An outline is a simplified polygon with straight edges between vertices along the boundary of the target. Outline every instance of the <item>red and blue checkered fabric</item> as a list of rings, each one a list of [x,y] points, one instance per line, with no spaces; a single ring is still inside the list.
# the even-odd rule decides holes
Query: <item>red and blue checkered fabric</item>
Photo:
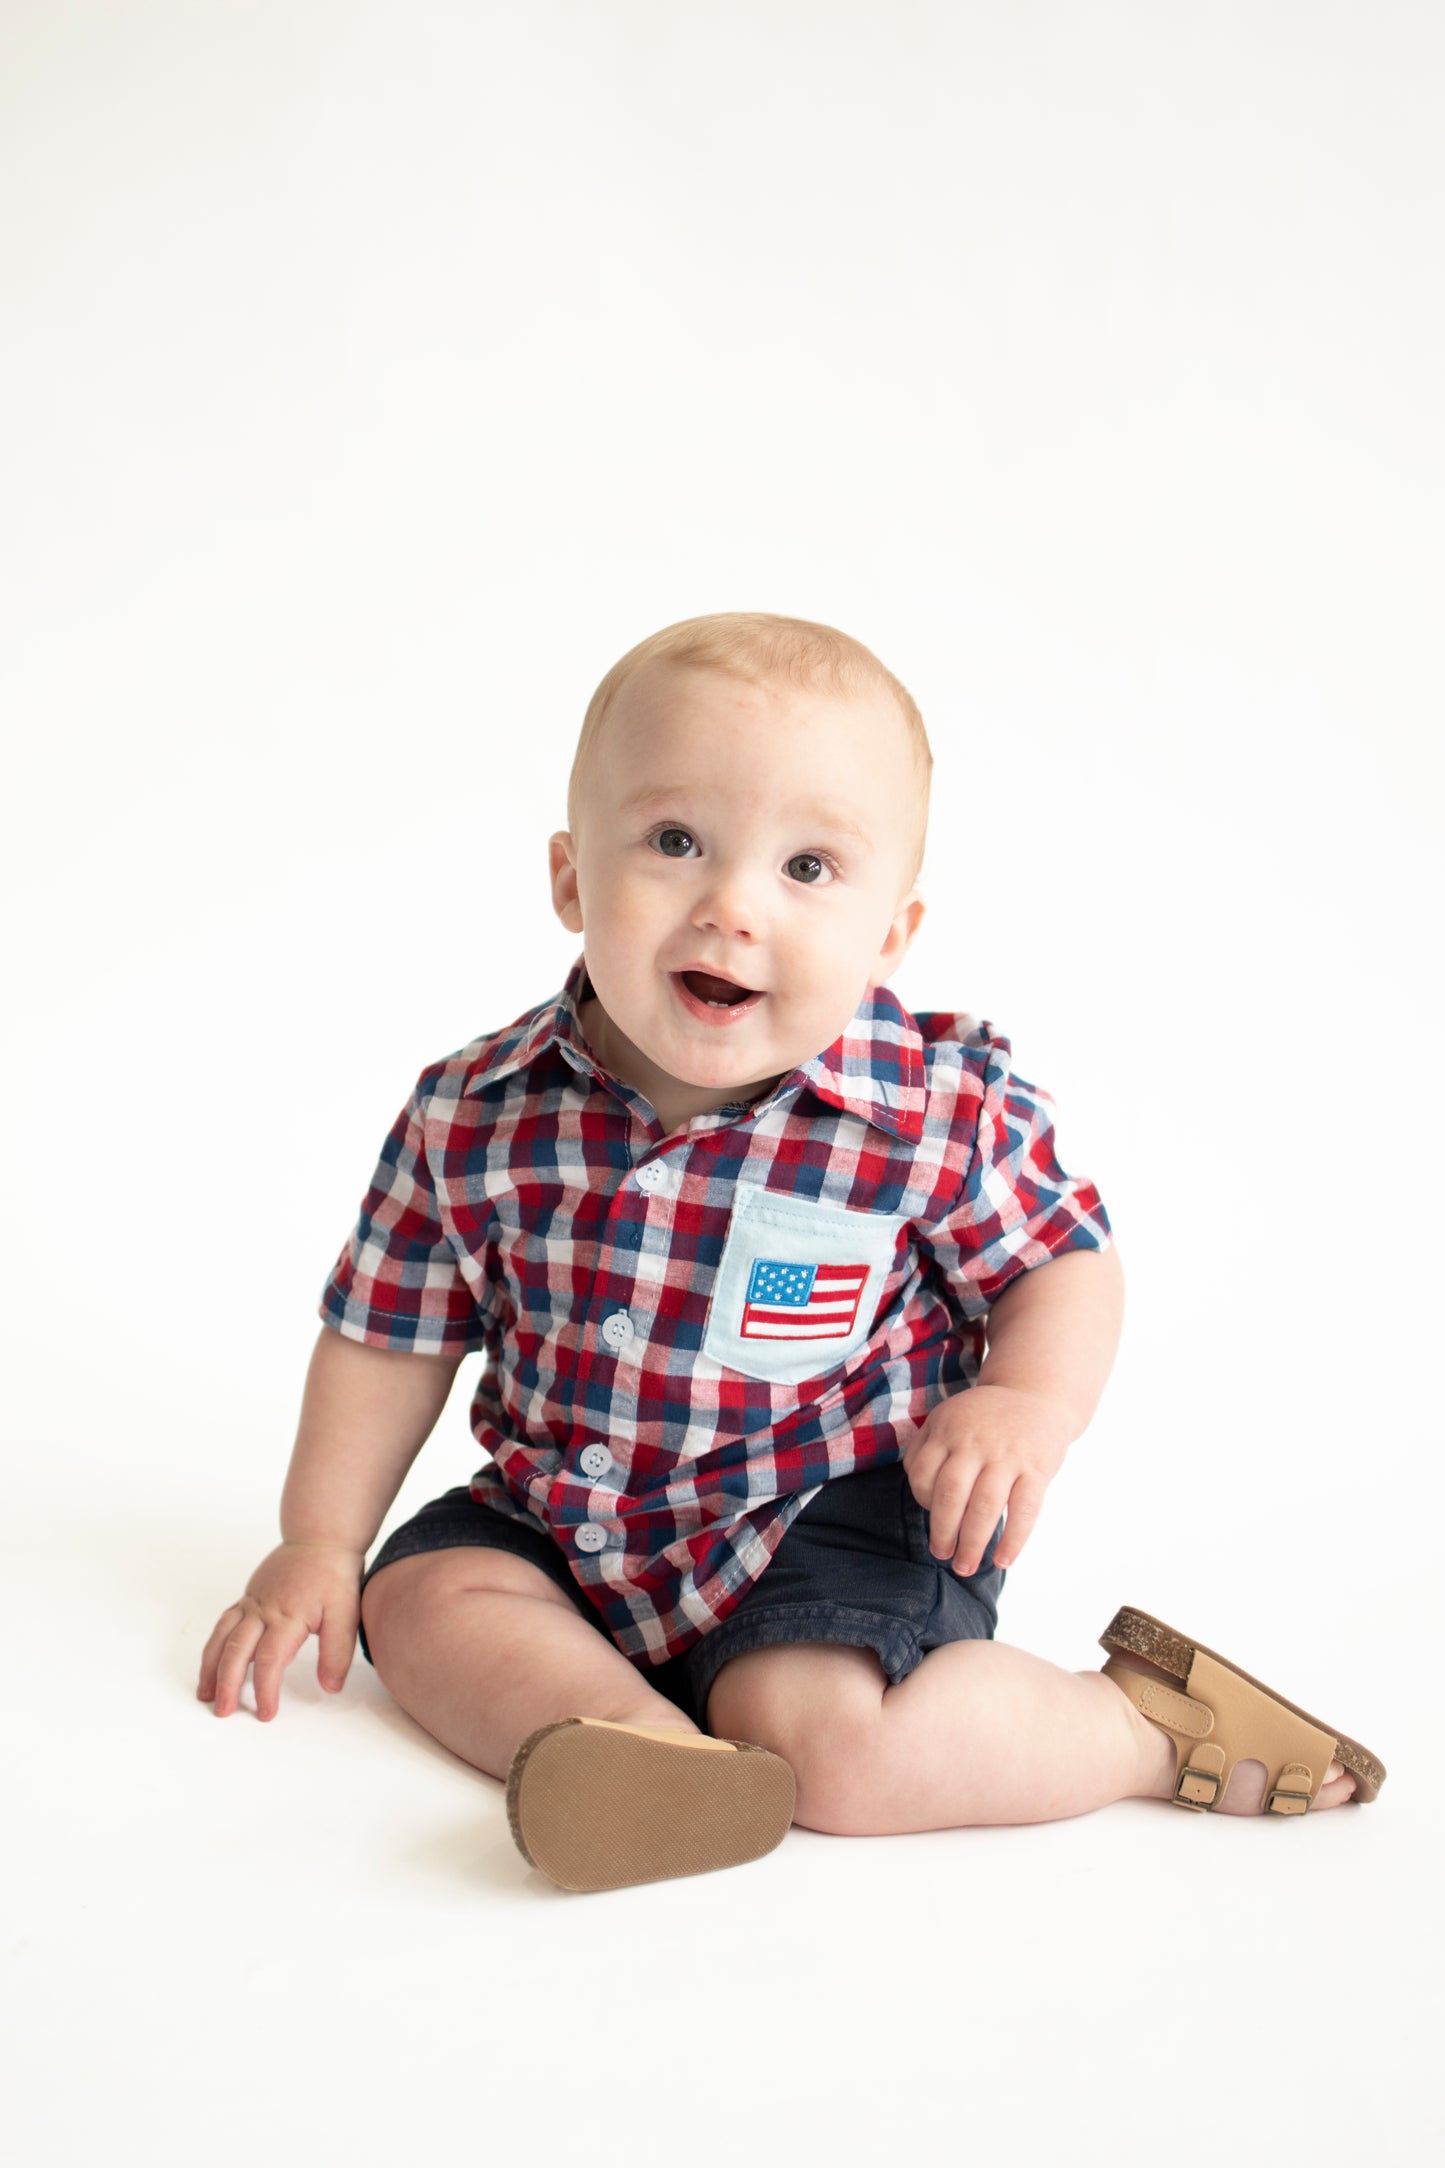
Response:
[[[666,1140],[648,1100],[598,1067],[578,1020],[591,989],[580,957],[557,997],[424,1070],[388,1137],[358,1220],[321,1296],[321,1317],[346,1337],[380,1348],[485,1357],[470,1409],[475,1442],[489,1457],[469,1486],[477,1499],[550,1534],[619,1647],[642,1668],[677,1655],[722,1619],[763,1572],[788,1526],[827,1479],[896,1460],[935,1402],[977,1380],[989,1306],[1016,1276],[1072,1248],[1107,1248],[1110,1223],[1095,1188],[1057,1163],[1050,1097],[1012,1072],[1010,1041],[968,1014],[909,1014],[885,986],[871,987],[841,1038],[754,1103],[699,1116]]]

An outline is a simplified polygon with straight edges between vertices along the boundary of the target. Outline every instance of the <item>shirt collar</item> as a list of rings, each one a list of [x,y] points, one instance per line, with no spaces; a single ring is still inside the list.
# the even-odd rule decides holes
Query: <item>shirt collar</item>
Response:
[[[580,1004],[589,992],[584,955],[579,957],[568,974],[560,994],[525,1015],[495,1039],[491,1052],[478,1062],[464,1090],[470,1093],[500,1080],[531,1064],[555,1045],[576,1068],[595,1075],[598,1065],[587,1043],[580,1019]]]
[[[781,1079],[777,1087],[747,1111],[757,1113],[806,1087],[819,1098],[903,1140],[916,1143],[923,1136],[926,1083],[923,1038],[913,1018],[885,985],[869,987],[845,1030],[832,1045]],[[580,1023],[580,1005],[590,992],[584,956],[578,956],[558,995],[521,1018],[497,1039],[490,1053],[477,1064],[464,1090],[470,1094],[515,1072],[556,1047],[575,1069],[594,1077],[600,1073]]]
[[[914,1019],[885,985],[870,986],[843,1033],[827,1050],[809,1060],[784,1081],[783,1090],[797,1079],[805,1081],[818,1097],[909,1143],[917,1143],[923,1135],[926,1098],[926,1075],[923,1038]]]

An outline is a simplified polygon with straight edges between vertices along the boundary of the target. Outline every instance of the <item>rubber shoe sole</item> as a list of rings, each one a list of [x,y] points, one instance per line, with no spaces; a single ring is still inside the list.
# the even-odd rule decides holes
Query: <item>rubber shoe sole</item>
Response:
[[[569,1718],[533,1731],[516,1750],[508,1772],[506,1799],[511,1833],[524,1858],[564,1890],[590,1892],[703,1873],[757,1859],[775,1848],[792,1825],[796,1782],[789,1763],[762,1747],[664,1727],[627,1726],[586,1717]]]

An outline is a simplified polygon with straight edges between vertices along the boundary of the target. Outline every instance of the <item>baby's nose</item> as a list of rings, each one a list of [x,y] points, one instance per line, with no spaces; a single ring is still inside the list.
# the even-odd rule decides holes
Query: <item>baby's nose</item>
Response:
[[[693,914],[693,923],[700,928],[718,932],[728,937],[756,938],[763,927],[763,905],[756,884],[740,873],[722,872],[706,889],[698,899]]]

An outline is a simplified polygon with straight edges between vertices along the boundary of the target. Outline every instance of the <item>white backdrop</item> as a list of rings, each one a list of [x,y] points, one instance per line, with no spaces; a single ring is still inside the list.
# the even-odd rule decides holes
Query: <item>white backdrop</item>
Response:
[[[1419,1915],[1433,1867],[1439,1474],[1436,1152],[1442,427],[1442,17],[1423,1],[1024,4],[365,0],[6,0],[0,78],[9,943],[8,1634],[27,1785],[14,1806],[33,1877],[6,1963],[24,2060],[25,2168],[93,2158],[216,2164],[512,2134],[620,2159],[644,2106],[708,2153],[986,2142],[1114,2161],[1349,2141],[1411,2156],[1441,2124],[1413,2070],[1440,2008]],[[795,1832],[769,1861],[705,1881],[569,1902],[529,1875],[508,1842],[499,1791],[404,1719],[359,1657],[340,1703],[315,1688],[313,1643],[289,1674],[279,1723],[216,1722],[189,1698],[207,1632],[272,1542],[319,1290],[418,1069],[553,992],[576,950],[550,913],[544,860],[586,699],[620,652],[677,617],[745,607],[823,618],[868,642],[920,700],[936,755],[926,926],[894,984],[913,1007],[970,1007],[1011,1034],[1018,1066],[1056,1096],[1064,1163],[1099,1180],[1127,1267],[1130,1311],[1116,1374],[1005,1591],[1000,1635],[1078,1669],[1118,1603],[1154,1610],[1372,1746],[1392,1769],[1379,1805],[1290,1830],[1125,1805],[1076,1823],[852,1843]],[[467,1368],[386,1525],[472,1472]],[[1174,2082],[1189,2043],[1224,2073],[1181,2126]],[[631,2098],[628,2054],[649,2008],[671,2031]]]

